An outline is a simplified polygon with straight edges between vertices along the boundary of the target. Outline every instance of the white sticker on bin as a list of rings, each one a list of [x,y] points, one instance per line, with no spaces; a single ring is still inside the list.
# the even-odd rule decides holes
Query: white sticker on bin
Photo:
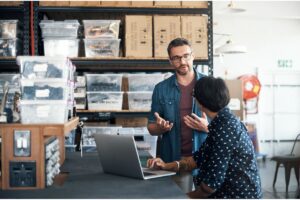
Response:
[[[237,98],[231,98],[228,106],[231,110],[240,110],[241,108],[240,104],[240,100]]]
[[[45,89],[43,90],[36,90],[35,95],[35,97],[49,97],[50,91],[49,89]]]
[[[36,113],[37,117],[48,117],[49,115],[50,110],[50,106],[38,106],[36,109]]]
[[[47,71],[48,65],[45,63],[41,63],[43,64],[35,64],[34,67],[33,71],[36,72],[43,72]]]

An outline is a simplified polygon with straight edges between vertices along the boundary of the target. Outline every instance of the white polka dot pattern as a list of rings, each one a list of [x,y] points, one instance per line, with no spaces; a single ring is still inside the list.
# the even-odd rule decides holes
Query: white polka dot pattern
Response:
[[[197,163],[200,172],[196,178],[195,176],[195,184],[198,185],[202,182],[206,184],[210,187],[216,190],[210,197],[213,198],[262,198],[261,185],[260,178],[255,157],[254,148],[246,129],[244,125],[232,114],[228,108],[223,108],[218,114],[210,123],[208,127],[209,131],[208,136],[206,140],[201,147],[200,150],[194,153],[194,158]]]

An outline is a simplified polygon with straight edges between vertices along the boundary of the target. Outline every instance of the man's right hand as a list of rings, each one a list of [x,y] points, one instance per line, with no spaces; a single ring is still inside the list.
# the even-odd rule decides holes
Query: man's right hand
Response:
[[[166,132],[171,130],[173,126],[173,123],[171,123],[160,117],[160,116],[156,111],[154,114],[156,118],[156,123],[159,128],[163,131]]]

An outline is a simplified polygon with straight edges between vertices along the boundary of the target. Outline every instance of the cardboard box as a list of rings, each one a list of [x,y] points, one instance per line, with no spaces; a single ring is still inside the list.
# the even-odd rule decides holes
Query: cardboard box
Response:
[[[125,56],[128,57],[153,57],[152,52],[153,52],[152,45],[152,16],[134,15],[126,15],[125,18]]]
[[[153,1],[140,1],[134,0],[136,1],[132,1],[131,4],[132,7],[153,7]]]
[[[231,110],[236,116],[240,118],[241,121],[244,120],[244,112],[243,101],[243,97],[242,80],[225,80],[225,82],[229,90],[230,95],[231,99],[229,105],[228,105]]]
[[[101,1],[101,6],[106,7],[106,6],[109,7],[131,7],[131,1]]]
[[[39,2],[39,6],[70,6],[70,1],[57,1],[53,0],[51,1],[41,1]]]
[[[154,17],[154,57],[162,58],[166,58],[168,57],[167,48],[170,41],[176,38],[181,37],[180,20],[180,16],[161,16],[157,15],[155,16]]]
[[[182,1],[181,6],[185,8],[208,8],[208,2],[206,1]]]
[[[146,117],[116,117],[116,124],[117,126],[130,127],[142,127],[147,126],[148,122],[148,118]]]
[[[0,1],[0,6],[19,6],[24,3],[21,1]]]
[[[181,7],[181,1],[174,1],[166,0],[168,1],[164,0],[166,1],[162,0],[155,0],[154,2],[154,6],[157,7]]]
[[[208,36],[207,23],[208,19],[207,16],[181,16],[181,29],[182,37],[185,38],[191,42],[195,58],[208,59]]]
[[[92,6],[99,7],[100,5],[100,1],[70,1],[70,6],[86,7],[94,7]]]

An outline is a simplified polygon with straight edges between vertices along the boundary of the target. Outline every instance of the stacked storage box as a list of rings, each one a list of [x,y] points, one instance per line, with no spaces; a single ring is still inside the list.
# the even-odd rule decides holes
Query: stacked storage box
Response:
[[[47,56],[57,56],[74,57],[78,57],[78,53],[79,39],[77,39],[79,24],[78,20],[52,21],[54,20],[43,20],[40,22],[40,26],[42,31],[42,35],[44,43],[44,55]]]
[[[18,74],[0,74],[0,102],[1,104],[4,93],[4,88],[5,82],[8,82],[8,93],[6,102],[5,107],[5,109],[14,110],[14,99],[15,95],[20,95],[20,88],[19,81],[20,75]],[[13,120],[13,116],[11,116],[7,113],[7,122],[12,122]],[[7,110],[3,110],[6,112],[8,111]],[[16,118],[15,120],[17,120]]]
[[[113,111],[122,110],[123,96],[123,92],[121,92],[122,74],[86,74],[87,91],[88,109],[91,110],[96,110]]]
[[[85,76],[77,76],[76,79],[76,87],[74,93],[74,94],[76,105],[75,104],[76,109],[85,109],[86,107],[86,83]]]
[[[129,110],[137,110],[148,111],[151,109],[152,95],[155,85],[160,82],[164,79],[164,75],[160,73],[156,73],[158,74],[128,74],[128,90],[129,88],[128,95],[128,102]]]
[[[20,104],[21,116],[21,123],[25,124],[64,123],[68,120],[69,108],[74,105],[68,105],[68,102],[74,102],[74,91],[71,84],[74,79],[73,75],[75,69],[70,60],[64,57],[55,57],[33,56],[17,56],[17,62],[20,67],[21,79],[21,89],[22,95]]]
[[[116,126],[112,127],[110,126],[102,127],[84,126],[82,135],[83,141],[83,150],[91,152],[92,151],[96,151],[96,144],[94,139],[94,135],[96,134],[127,135],[134,135],[139,153],[141,153],[141,151],[149,151],[149,152],[153,157],[157,157],[156,156],[157,136],[151,136],[148,131],[146,127],[127,128],[123,128],[120,126]]]
[[[88,57],[118,57],[119,53],[120,39],[118,39],[119,33],[120,20],[83,20],[84,28],[85,40],[84,38],[85,50],[85,56]]]
[[[15,56],[18,54],[20,40],[16,37],[19,35],[18,20],[0,20],[0,56],[6,57],[10,57]]]

